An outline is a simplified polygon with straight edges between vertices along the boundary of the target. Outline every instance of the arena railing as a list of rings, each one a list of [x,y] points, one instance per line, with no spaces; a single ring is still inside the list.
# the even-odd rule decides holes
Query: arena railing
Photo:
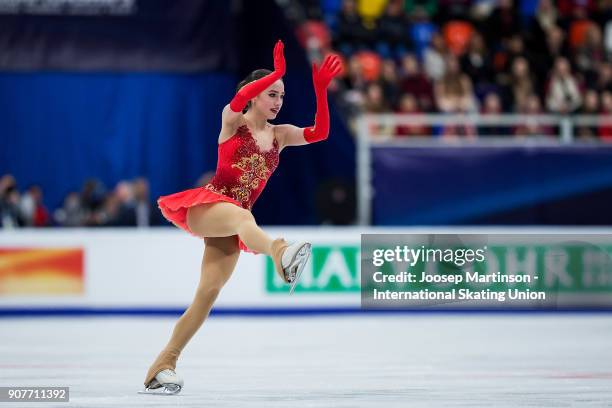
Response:
[[[359,225],[370,225],[372,191],[371,184],[371,149],[379,147],[413,148],[418,147],[470,147],[565,146],[576,146],[606,143],[599,135],[600,131],[612,134],[612,115],[565,115],[543,114],[534,115],[514,114],[362,114],[355,119],[355,128],[357,135],[357,184]],[[397,130],[402,127],[420,128],[424,132],[406,136],[398,135]],[[612,143],[612,137],[606,141]],[[504,130],[496,134],[500,129]]]

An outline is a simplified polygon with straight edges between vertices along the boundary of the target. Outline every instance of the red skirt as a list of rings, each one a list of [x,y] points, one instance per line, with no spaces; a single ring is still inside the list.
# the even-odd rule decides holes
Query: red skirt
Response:
[[[200,187],[179,192],[169,195],[159,197],[157,201],[159,207],[164,217],[178,227],[197,237],[202,238],[191,231],[186,222],[187,212],[188,208],[204,203],[227,202],[234,204],[242,208],[238,202],[230,197],[211,191],[202,187]],[[249,249],[237,235],[236,236],[240,250],[251,253],[257,254],[258,252]]]

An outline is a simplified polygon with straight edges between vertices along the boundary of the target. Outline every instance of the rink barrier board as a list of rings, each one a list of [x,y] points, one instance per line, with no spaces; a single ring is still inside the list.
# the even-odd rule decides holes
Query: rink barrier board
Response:
[[[153,228],[145,229],[28,229],[0,232],[0,248],[26,249],[55,248],[82,248],[84,255],[84,294],[3,294],[0,287],[0,315],[38,313],[73,314],[179,314],[192,298],[198,283],[203,245],[202,240],[190,236],[175,228]],[[220,315],[335,313],[363,313],[360,308],[358,256],[361,234],[378,234],[403,233],[411,234],[474,233],[578,233],[609,234],[612,238],[612,230],[599,228],[394,228],[334,227],[302,228],[290,227],[263,227],[272,236],[284,236],[288,241],[307,239],[314,243],[313,260],[305,269],[298,290],[291,297],[274,272],[269,257],[242,253],[233,276],[222,291],[213,313]],[[562,307],[566,310],[607,310],[612,304],[574,304],[558,304],[546,310],[555,311]],[[437,313],[444,311],[441,306],[426,313]],[[416,308],[407,312],[424,313]],[[458,312],[470,312],[469,307]],[[486,310],[476,305],[478,311]],[[344,285],[337,285],[344,278]]]

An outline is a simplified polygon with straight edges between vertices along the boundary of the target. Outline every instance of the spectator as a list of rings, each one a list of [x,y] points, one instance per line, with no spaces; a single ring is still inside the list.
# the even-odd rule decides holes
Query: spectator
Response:
[[[471,37],[467,52],[461,58],[460,63],[462,71],[465,72],[476,86],[476,92],[478,95],[480,90],[483,94],[491,88],[494,81],[494,71],[492,61],[481,33],[475,31]]]
[[[136,203],[133,185],[128,181],[120,181],[115,188],[114,195],[118,202],[118,207],[114,217],[108,223],[109,225],[122,226],[134,226],[137,224]]]
[[[131,181],[120,181],[113,192],[107,194],[103,185],[97,180],[86,180],[81,193],[71,192],[65,197],[62,207],[55,210],[52,218],[58,225],[66,227],[91,226],[138,226],[157,225],[161,222],[159,212],[153,209],[149,201],[149,190],[148,181],[142,177]],[[15,179],[10,174],[0,178],[0,226],[8,228],[27,226],[42,227],[51,224],[49,213],[43,202],[43,192],[40,186],[32,185],[22,196],[18,191]],[[83,204],[83,200],[87,201],[87,209]]]
[[[400,124],[396,126],[395,135],[400,137],[411,136],[427,136],[431,134],[429,127],[418,121],[411,121],[410,124]],[[412,94],[406,93],[401,96],[400,100],[399,109],[396,111],[401,114],[414,114],[412,115],[420,114],[421,112],[418,106],[417,99]]]
[[[21,195],[19,203],[19,209],[24,221],[24,226],[30,227],[33,226],[34,220],[34,215],[36,211],[36,205],[35,200],[33,195],[30,191],[26,191],[25,193]],[[31,186],[29,190],[32,188]]]
[[[604,90],[612,91],[612,65],[608,61],[599,65],[598,72],[598,77],[595,86],[595,88],[600,92],[606,91]]]
[[[460,138],[470,140],[475,140],[477,136],[476,127],[471,124],[466,122],[456,123],[447,125],[443,127],[442,134],[442,138],[445,140],[455,140]]]
[[[310,20],[302,23],[296,33],[301,46],[306,50],[309,61],[319,61],[323,60],[325,54],[329,53],[331,46],[331,38],[329,30],[323,22]]]
[[[527,116],[523,124],[516,127],[515,134],[518,137],[543,137],[553,135],[553,129],[549,126],[542,125],[538,119],[534,115],[542,115],[542,105],[538,96],[534,94],[528,96],[526,102],[522,108],[520,113],[522,113]]]
[[[496,7],[493,11],[490,17],[486,21],[485,26],[487,45],[489,49],[494,49],[503,39],[518,35],[520,32],[521,24],[519,15],[514,5],[512,0],[499,0]]]
[[[16,183],[15,179],[12,175],[8,174],[4,175],[0,178],[0,200],[5,199],[5,198],[9,191],[16,188]]]
[[[590,89],[585,92],[584,99],[584,103],[579,113],[583,115],[598,115],[600,111],[599,100],[599,95],[596,90]],[[592,126],[578,126],[576,130],[576,134],[579,139],[584,141],[587,140],[594,140],[598,135],[598,129],[596,125]]]
[[[473,91],[472,83],[468,76],[460,71],[459,64],[456,57],[450,55],[446,58],[447,63],[444,76],[434,84],[434,92],[437,106],[439,111],[449,113],[474,112],[477,107]]]
[[[558,26],[554,26],[546,32],[546,55],[549,62],[550,60],[550,65],[544,68],[549,69],[553,64],[554,60],[559,57],[565,57],[569,58],[569,46],[566,40],[566,35],[564,31]]]
[[[596,6],[595,3],[598,0],[557,0],[557,5],[560,15],[567,18],[573,16],[575,17],[588,14],[589,11],[595,11]]]
[[[603,46],[601,30],[596,24],[591,24],[587,29],[584,40],[580,46],[576,49],[574,57],[578,71],[582,74],[586,83],[593,83],[597,80],[599,64],[602,64],[605,58]]]
[[[409,35],[414,48],[414,53],[418,56],[419,60],[423,60],[425,51],[431,42],[434,34],[439,30],[429,19],[429,17],[422,7],[416,7],[414,12],[411,15],[412,23],[409,28]]]
[[[471,19],[477,24],[480,30],[487,27],[483,24],[491,15],[493,11],[497,5],[497,0],[477,0],[473,2],[471,9],[470,14]]]
[[[347,91],[342,95],[343,103],[346,107],[348,112],[355,114],[360,112],[365,102],[365,91],[367,86],[367,82],[364,77],[361,63],[357,55],[350,56],[347,75],[343,79],[343,84]]]
[[[471,1],[456,1],[432,2],[428,0],[409,0],[402,3],[412,19],[408,33],[419,61],[423,60],[423,72],[431,80],[438,84],[444,75],[447,45],[439,31],[449,20],[475,23],[479,29],[472,32],[466,52],[460,59],[461,70],[468,75],[474,88],[473,93],[480,99],[488,94],[505,88],[508,93],[502,97],[504,111],[508,109],[519,110],[520,100],[533,92],[546,102],[545,106],[549,108],[551,90],[558,81],[552,81],[551,69],[560,57],[567,58],[571,65],[577,67],[576,74],[572,76],[577,84],[582,84],[583,78],[586,85],[601,90],[608,86],[608,62],[601,29],[608,21],[612,8],[603,4],[599,6],[591,0],[572,3],[547,0],[536,0],[520,1],[520,7],[526,20],[524,25],[520,25],[519,2],[511,0],[483,0],[478,2],[478,7]],[[402,0],[388,0],[385,12],[374,24],[378,24],[380,37],[384,43],[396,44],[406,40],[400,38],[406,16],[401,9]],[[469,17],[465,11],[471,6],[473,11],[491,10],[489,20],[481,24],[474,13]],[[365,8],[365,2],[348,2],[346,15],[354,14],[355,4]],[[526,67],[529,75],[517,85],[515,75]],[[432,16],[437,24],[432,24],[425,7],[438,7],[438,13]],[[367,5],[374,10],[385,2]],[[390,94],[388,85],[383,83],[386,97]],[[571,42],[566,40],[565,31],[571,35]],[[378,48],[385,55],[395,54]],[[521,26],[528,28],[523,34],[520,30]],[[396,98],[391,96],[391,103],[396,104]],[[417,103],[421,105],[420,97],[416,94]],[[414,92],[403,87],[402,92]],[[425,106],[420,106],[420,110],[430,110]],[[516,58],[522,61],[515,64]],[[401,81],[406,83],[402,74]],[[372,11],[371,16],[378,15]]]
[[[461,113],[474,112],[477,108],[476,100],[473,91],[472,83],[468,76],[460,71],[458,59],[454,56],[449,54],[446,59],[446,63],[445,73],[441,80],[437,81],[434,86],[434,91],[436,103],[439,111],[446,113]],[[444,126],[442,130],[442,138],[447,139],[462,138],[475,139],[477,135],[476,128],[472,125],[468,123],[458,123]]]
[[[349,60],[347,74],[343,80],[346,87],[350,89],[365,90],[367,82],[363,74],[363,68],[360,60],[358,55],[352,55]]]
[[[365,101],[365,110],[370,113],[387,113],[391,111],[391,108],[384,98],[383,89],[379,83],[374,82],[369,84],[366,90]]]
[[[507,86],[511,85],[512,77],[512,69],[515,59],[520,58],[527,58],[523,41],[520,36],[516,35],[505,39],[504,41],[502,50],[496,55],[496,61],[498,73],[496,78],[498,83],[502,86]]]
[[[553,26],[546,31],[543,40],[545,44],[545,48],[543,52],[535,51],[530,56],[531,66],[540,86],[544,85],[548,81],[550,68],[554,65],[555,59],[562,56],[569,58],[570,54],[565,40],[566,36],[563,30],[558,26]],[[544,89],[539,89],[538,93],[543,94]]]
[[[483,102],[481,113],[483,115],[498,115],[502,113],[502,102],[500,96],[494,92],[490,92],[485,95]],[[484,136],[507,136],[509,133],[508,128],[503,126],[497,125],[484,125],[478,128],[478,134]]]
[[[26,193],[22,195],[20,205],[22,215],[26,226],[42,227],[48,225],[49,221],[49,213],[43,203],[43,194],[40,186],[34,185],[28,189]]]
[[[560,23],[558,12],[552,0],[540,0],[536,14],[530,21],[528,25],[528,29],[526,35],[528,45],[534,54],[540,54],[545,53],[548,47],[547,45],[546,38],[548,32]]]
[[[535,79],[531,74],[528,61],[525,57],[520,57],[513,60],[510,84],[505,90],[505,105],[508,109],[517,112],[522,111],[527,99],[531,94],[536,93],[538,88],[535,84]]]
[[[601,114],[606,116],[609,120],[612,115],[612,91],[606,90],[601,93]],[[606,142],[612,142],[612,123],[608,122],[600,125],[598,131],[601,139]]]
[[[104,203],[106,195],[107,195],[105,186],[100,181],[93,179],[89,179],[84,184],[81,193],[81,205],[85,214],[85,219],[84,221],[85,225],[98,225],[98,222],[96,218],[96,213]]]
[[[399,86],[399,80],[396,66],[394,60],[388,59],[383,61],[382,65],[381,76],[379,82],[382,88],[384,97],[390,107],[394,108],[397,106],[400,94]]]
[[[564,57],[558,57],[555,61],[550,81],[548,87],[546,96],[548,109],[552,112],[563,114],[571,113],[575,111],[581,106],[582,100],[578,82],[571,72],[569,62]]]
[[[14,228],[25,225],[25,221],[19,206],[20,196],[15,178],[11,175],[4,175],[0,180],[0,224],[4,228]]]
[[[92,226],[115,226],[117,222],[118,216],[120,211],[121,203],[119,199],[116,194],[112,193],[106,196],[103,202],[101,207],[94,213],[90,222]]]
[[[587,33],[591,26],[595,24],[593,21],[588,18],[588,14],[587,9],[578,4],[574,9],[571,17],[562,22],[562,26],[568,29],[568,39],[570,48],[574,50],[581,46],[586,39]]]
[[[378,35],[379,43],[377,47],[378,52],[385,58],[401,58],[411,46],[409,39],[407,35],[408,29],[408,21],[403,8],[401,1],[395,0],[391,0],[388,4],[385,12],[378,22]]]
[[[604,26],[604,44],[606,55],[607,60],[608,60],[612,59],[612,18],[608,18],[607,21]],[[608,9],[612,10],[612,6]],[[612,14],[612,11],[609,13]]]
[[[368,31],[364,26],[361,18],[357,12],[355,0],[344,0],[338,18],[336,41],[335,47],[341,51],[345,55],[349,57],[358,50],[367,47],[370,40],[370,35]]]
[[[445,56],[447,52],[443,37],[440,33],[435,33],[432,37],[431,43],[424,53],[424,66],[426,75],[433,81],[440,80],[444,74],[445,70]]]
[[[366,91],[364,107],[365,111],[369,113],[391,113],[391,108],[384,99],[382,87],[378,82],[374,82],[369,84]],[[393,127],[388,123],[371,124],[370,133],[374,136],[388,136],[393,134]]]
[[[55,220],[59,225],[69,227],[75,227],[84,225],[86,215],[84,210],[81,205],[80,195],[75,192],[70,192],[64,200],[63,207],[57,210],[54,215]]]
[[[136,217],[136,226],[141,227],[149,226],[153,224],[153,214],[150,202],[149,184],[147,179],[143,178],[137,178],[133,183],[133,187],[135,203]]]
[[[430,112],[434,110],[433,86],[427,77],[421,72],[418,61],[415,55],[411,54],[407,54],[402,60],[402,71],[400,83],[400,86],[402,93],[408,93],[412,95],[416,98],[419,109],[425,112]]]

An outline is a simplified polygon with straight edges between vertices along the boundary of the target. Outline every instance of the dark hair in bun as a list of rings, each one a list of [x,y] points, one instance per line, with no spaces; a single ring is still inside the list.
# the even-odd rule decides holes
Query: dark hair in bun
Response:
[[[249,83],[253,82],[262,78],[272,73],[272,71],[265,69],[257,69],[251,73],[237,85],[236,92],[237,92],[243,87]],[[251,105],[250,100],[247,105],[243,111],[243,114],[247,112]]]

